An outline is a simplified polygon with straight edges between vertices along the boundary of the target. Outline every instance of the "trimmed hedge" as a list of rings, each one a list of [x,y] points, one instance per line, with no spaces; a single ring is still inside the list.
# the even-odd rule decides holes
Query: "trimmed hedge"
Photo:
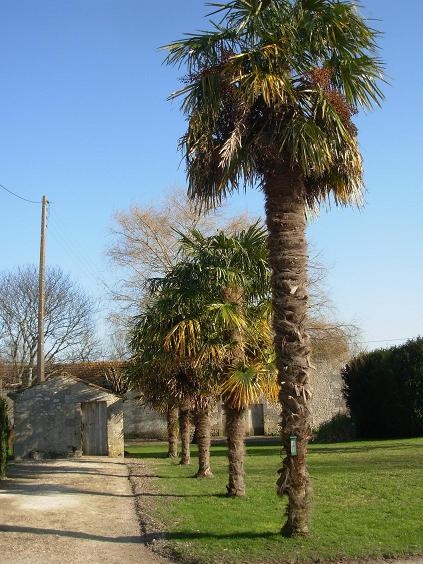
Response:
[[[423,436],[423,338],[419,337],[400,346],[377,350],[357,356],[343,369],[342,374],[344,382],[344,396],[352,418],[355,424],[358,437],[363,438],[393,438]]]
[[[7,407],[6,402],[4,398],[0,397],[0,477],[1,479],[4,475],[8,452],[8,438],[9,424],[7,414]]]

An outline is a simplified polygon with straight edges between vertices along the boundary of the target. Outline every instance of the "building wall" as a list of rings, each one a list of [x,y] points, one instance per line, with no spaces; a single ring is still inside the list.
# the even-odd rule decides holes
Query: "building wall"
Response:
[[[14,410],[18,415],[18,420],[15,424],[16,444],[15,454],[20,457],[28,456],[30,452],[54,452],[65,456],[81,454],[81,444],[80,405],[81,401],[103,400],[108,402],[108,436],[109,456],[120,456],[123,452],[123,433],[125,438],[156,439],[165,440],[167,436],[165,417],[144,405],[129,394],[123,403],[115,396],[95,386],[89,386],[79,380],[60,376],[54,376],[43,384],[29,388],[16,396]],[[346,413],[346,406],[342,394],[341,362],[320,362],[315,370],[311,370],[310,381],[312,396],[310,405],[315,429],[338,413]],[[280,406],[263,401],[264,435],[279,435]],[[212,436],[224,436],[224,414],[221,405],[217,404],[212,413]],[[248,436],[253,434],[251,410],[247,411],[246,418],[246,427]],[[45,428],[46,433],[38,431]],[[44,389],[48,382],[48,391]]]
[[[166,417],[150,408],[135,398],[133,394],[129,393],[123,403],[123,407],[124,421],[123,425],[125,438],[134,438],[155,439],[164,440],[167,436],[167,426]]]
[[[81,403],[89,401],[105,401],[107,405],[107,428],[109,456],[122,456],[124,448],[123,435],[123,419],[121,401],[118,397],[111,394],[104,390],[66,376],[62,375],[50,379],[43,383],[26,389],[19,393],[13,394],[14,406],[14,427],[15,437],[14,450],[15,458],[40,457],[80,456],[82,452]]]
[[[338,361],[324,362],[320,362],[315,370],[311,371],[310,378],[310,387],[312,394],[310,405],[313,421],[313,429],[318,429],[320,425],[329,421],[336,415],[340,413],[345,414],[348,410],[342,392],[343,382],[341,374],[341,369],[345,363]]]
[[[125,439],[134,439],[132,438],[167,440],[167,423],[166,416],[156,411],[142,403],[142,401],[135,399],[134,395],[129,392],[123,404],[124,422],[124,433]],[[212,436],[222,436],[224,432],[223,412],[222,408],[218,403],[213,410],[211,415],[212,431]]]
[[[340,373],[343,363],[339,361],[334,361],[330,362],[319,362],[314,370],[310,370],[310,390],[312,394],[310,402],[310,409],[312,417],[312,429],[317,430],[321,424],[329,421],[337,414],[347,412],[346,404],[342,394],[342,389],[343,381]],[[264,408],[264,421],[265,435],[278,435],[281,409],[279,405],[273,405],[263,400]]]
[[[312,416],[312,428],[316,431],[321,424],[331,420],[337,413],[347,413],[345,401],[342,395],[342,388],[343,382],[340,373],[343,362],[320,362],[315,369],[310,371],[310,388],[312,395],[310,402],[310,409]],[[129,399],[124,402],[124,430],[125,438],[157,439],[165,440],[167,436],[166,431],[166,418],[135,399]],[[264,435],[279,435],[279,428],[281,408],[279,404],[272,404],[262,398],[263,410],[263,419]],[[224,436],[224,411],[221,405],[217,404],[212,412],[212,437]],[[250,407],[246,414],[246,435],[254,435],[252,411]]]

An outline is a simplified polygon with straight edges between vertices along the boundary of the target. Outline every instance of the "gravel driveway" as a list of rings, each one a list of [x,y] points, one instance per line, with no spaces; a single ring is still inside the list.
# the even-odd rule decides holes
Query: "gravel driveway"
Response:
[[[6,564],[20,563],[37,564],[69,562],[73,564],[102,563],[129,563],[156,564],[169,562],[154,553],[143,543],[133,495],[128,478],[128,468],[122,460],[99,457],[86,457],[79,459],[28,461],[10,464],[7,469],[8,478],[0,482],[0,562]]]

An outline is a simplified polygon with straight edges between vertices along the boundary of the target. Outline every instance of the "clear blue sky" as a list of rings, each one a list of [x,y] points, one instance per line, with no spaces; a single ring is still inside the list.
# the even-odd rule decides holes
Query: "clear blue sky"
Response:
[[[184,172],[177,149],[177,140],[186,127],[176,102],[166,102],[167,95],[177,87],[182,71],[164,66],[159,46],[205,26],[206,7],[198,0],[163,0],[154,3],[137,0],[0,0],[0,17],[2,24],[0,56],[1,89],[0,94],[0,183],[28,199],[39,200],[44,192],[51,202],[47,242],[48,263],[58,265],[91,294],[105,296],[104,284],[113,285],[116,276],[103,253],[109,244],[113,211],[126,209],[133,203],[145,204],[155,200],[171,187],[185,185]],[[381,20],[372,24],[385,33],[380,42],[391,85],[385,88],[386,100],[382,109],[357,119],[366,172],[367,204],[363,210],[343,209],[324,210],[309,227],[309,240],[330,268],[328,283],[340,320],[356,322],[362,329],[363,341],[378,341],[367,346],[372,347],[401,342],[391,341],[423,334],[422,261],[423,242],[421,173],[423,125],[422,121],[421,22],[423,18],[423,3],[419,0],[390,1],[363,0],[365,15]],[[0,189],[1,221],[0,271],[38,261],[40,206],[23,202]],[[263,215],[262,197],[258,191],[232,199],[231,206],[235,213],[247,208],[253,214]]]

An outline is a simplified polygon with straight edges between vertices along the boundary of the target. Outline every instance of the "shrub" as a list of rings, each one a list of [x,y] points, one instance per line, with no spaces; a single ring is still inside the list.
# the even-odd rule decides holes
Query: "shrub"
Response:
[[[356,437],[355,425],[350,416],[346,414],[338,413],[330,420],[321,424],[315,432],[313,442],[325,443],[350,441],[355,439]]]
[[[419,337],[400,346],[377,350],[368,353],[364,353],[355,358],[343,369],[342,374],[344,382],[344,395],[353,420],[356,425],[358,436],[362,438],[391,438],[419,436],[423,434],[423,338]]]
[[[7,407],[6,402],[4,398],[0,397],[0,478],[4,477],[4,474],[8,452],[8,440],[9,423],[7,415]]]

